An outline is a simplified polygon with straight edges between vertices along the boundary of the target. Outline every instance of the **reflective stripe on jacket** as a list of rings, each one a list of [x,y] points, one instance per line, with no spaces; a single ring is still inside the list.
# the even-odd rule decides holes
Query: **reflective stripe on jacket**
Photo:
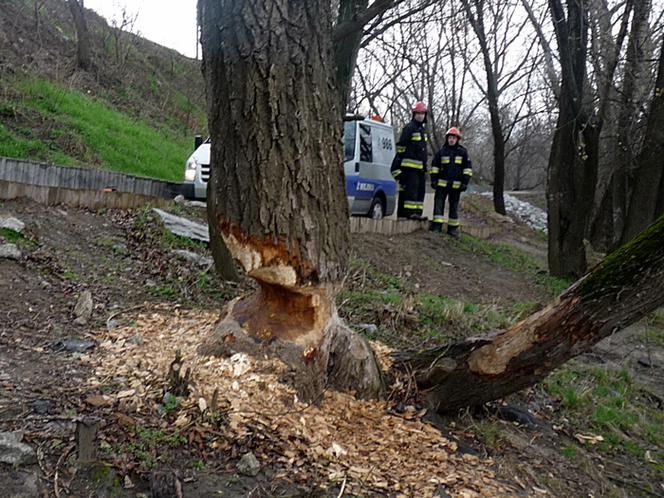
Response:
[[[405,126],[396,145],[396,155],[392,163],[391,171],[394,178],[396,178],[402,173],[404,168],[409,168],[424,171],[426,170],[428,156],[427,149],[428,137],[425,128],[425,124],[412,120],[409,124]]]

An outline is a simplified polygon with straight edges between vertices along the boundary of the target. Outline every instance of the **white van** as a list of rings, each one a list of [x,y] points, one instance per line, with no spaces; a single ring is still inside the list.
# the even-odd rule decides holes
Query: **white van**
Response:
[[[395,152],[395,141],[392,127],[384,123],[367,119],[349,119],[344,122],[344,167],[347,197],[351,214],[371,217],[377,219],[390,215],[395,211],[397,186],[389,171]],[[183,186],[187,197],[205,199],[207,195],[207,185],[210,175],[210,163],[211,143],[209,138],[203,142],[198,136],[195,141],[195,149],[186,162]]]
[[[203,141],[200,135],[196,135],[194,143],[194,151],[187,160],[185,166],[184,180],[183,184],[184,188],[185,196],[189,198],[204,199],[207,197],[207,184],[210,177],[210,166],[211,144],[210,139]]]
[[[386,216],[390,216],[395,210],[397,197],[397,185],[391,174],[390,169],[396,147],[393,127],[382,122],[368,119],[347,119],[344,123],[344,170],[346,181],[346,189],[349,206],[352,215],[368,216],[375,219],[380,219]]]

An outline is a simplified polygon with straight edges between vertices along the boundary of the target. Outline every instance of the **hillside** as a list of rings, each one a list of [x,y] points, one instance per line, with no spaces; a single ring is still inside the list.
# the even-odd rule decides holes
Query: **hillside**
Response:
[[[191,150],[193,133],[206,133],[204,89],[199,62],[137,36],[108,26],[105,20],[90,10],[85,11],[92,42],[94,69],[87,73],[75,67],[76,37],[71,15],[65,0],[44,0],[36,11],[34,2],[27,0],[5,0],[0,12],[0,155],[82,167],[97,167],[172,180],[181,180],[183,163]]]
[[[176,471],[183,484],[184,496],[280,496],[323,497],[354,496],[429,496],[478,497],[517,496],[624,497],[661,495],[663,479],[664,317],[661,312],[609,339],[556,372],[544,383],[480,410],[445,419],[424,411],[407,379],[391,379],[392,396],[385,403],[365,403],[330,390],[319,408],[298,402],[282,364],[239,356],[214,358],[199,354],[197,347],[215,325],[221,304],[254,286],[248,279],[236,284],[220,281],[211,269],[208,247],[168,233],[149,207],[131,211],[52,208],[21,200],[0,205],[0,218],[14,217],[26,224],[24,230],[1,229],[0,244],[13,242],[21,254],[0,258],[0,297],[4,314],[0,330],[0,431],[21,430],[27,446],[40,449],[40,465],[0,467],[0,487],[31,497],[59,482],[61,496],[146,496],[155,473]],[[425,232],[394,236],[374,234],[353,235],[351,268],[337,303],[341,314],[352,327],[370,340],[386,366],[390,350],[437,344],[506,327],[545,304],[565,285],[541,272],[545,240],[527,226],[492,220],[488,198],[468,195],[464,202],[466,216],[477,218],[500,229],[489,241],[463,235],[460,240]],[[75,422],[84,416],[99,419],[97,465],[78,467],[73,453]],[[179,393],[168,370],[179,349],[186,369],[191,368],[191,386]],[[204,208],[172,203],[167,210],[203,222]],[[240,459],[249,453],[257,458],[257,475]]]

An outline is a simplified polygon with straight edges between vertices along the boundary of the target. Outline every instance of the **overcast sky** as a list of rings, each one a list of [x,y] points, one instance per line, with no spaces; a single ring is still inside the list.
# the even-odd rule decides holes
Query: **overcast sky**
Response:
[[[113,19],[117,19],[117,24],[121,23],[123,6],[129,15],[138,15],[133,31],[138,33],[143,37],[162,45],[176,50],[182,54],[193,58],[196,54],[196,0],[84,0],[85,7],[93,10],[107,19],[110,25]]]

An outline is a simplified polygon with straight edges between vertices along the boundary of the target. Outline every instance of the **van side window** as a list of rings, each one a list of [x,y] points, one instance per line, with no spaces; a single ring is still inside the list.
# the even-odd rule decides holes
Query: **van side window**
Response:
[[[352,160],[355,156],[356,129],[356,121],[346,122],[344,124],[343,142],[344,140],[344,161]]]
[[[370,126],[364,124],[360,124],[360,161],[371,162],[373,161],[372,146],[371,130]]]

